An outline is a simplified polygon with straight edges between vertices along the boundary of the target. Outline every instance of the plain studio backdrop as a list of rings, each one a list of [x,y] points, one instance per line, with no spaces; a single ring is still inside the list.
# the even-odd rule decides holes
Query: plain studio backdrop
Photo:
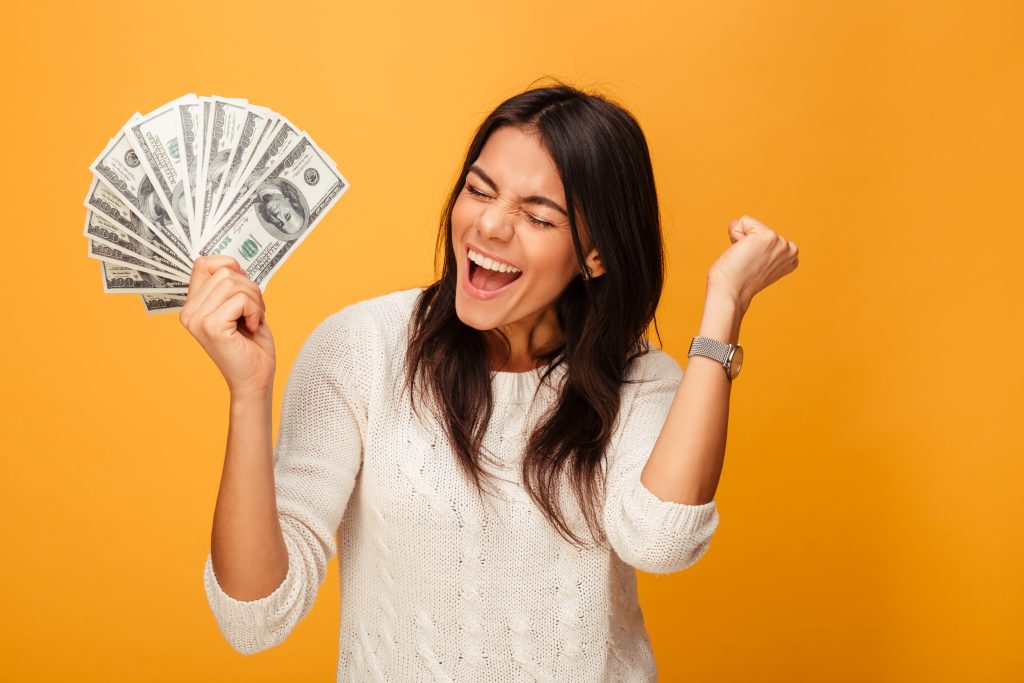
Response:
[[[1024,87],[1024,5],[1020,2],[523,2],[514,3],[329,2],[17,3],[4,8],[1,46],[4,71],[3,148],[4,228],[2,371],[4,562],[0,564],[0,679],[7,681],[329,681],[336,667],[339,600],[335,558],[312,611],[281,646],[248,658],[233,651],[217,631],[201,583],[226,438],[228,397],[222,377],[175,315],[147,316],[137,296],[106,295],[82,234],[90,163],[128,118],[189,92],[247,98],[283,114],[310,133],[351,182],[351,188],[275,276],[265,295],[279,356],[275,424],[285,380],[301,343],[322,318],[352,302],[431,281],[437,219],[473,129],[497,103],[547,75],[615,97],[636,115],[648,137],[661,199],[669,270],[658,319],[665,350],[682,363],[700,320],[707,268],[728,247],[727,222],[748,213],[800,245],[800,268],[755,297],[740,332],[747,362],[732,391],[728,448],[717,498],[722,518],[706,557],[687,571],[665,576],[640,574],[641,601],[663,681],[1024,681],[1024,498],[1021,299]]]

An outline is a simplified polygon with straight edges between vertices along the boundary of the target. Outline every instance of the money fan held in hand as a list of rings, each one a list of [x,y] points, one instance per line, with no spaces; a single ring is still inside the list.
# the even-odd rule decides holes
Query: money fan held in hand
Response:
[[[179,311],[185,301],[193,261],[200,255],[223,254],[235,257],[262,292],[274,273],[349,187],[333,161],[308,136],[280,114],[240,99],[188,94],[144,115],[135,113],[90,166],[94,177],[85,200],[89,256],[100,262],[105,293],[139,293],[148,313]]]

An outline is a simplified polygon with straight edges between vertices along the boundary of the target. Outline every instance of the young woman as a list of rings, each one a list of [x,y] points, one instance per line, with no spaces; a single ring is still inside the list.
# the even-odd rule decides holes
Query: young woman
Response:
[[[229,384],[231,400],[227,451],[204,575],[206,594],[223,636],[241,653],[255,653],[282,642],[311,608],[331,557],[340,554],[341,606],[338,681],[655,681],[656,668],[639,603],[634,568],[659,573],[680,571],[700,560],[719,521],[714,497],[724,457],[729,390],[741,363],[738,329],[753,295],[797,266],[797,247],[749,216],[729,224],[731,246],[710,268],[703,320],[685,377],[674,359],[648,344],[646,333],[662,292],[664,258],[655,185],[645,136],[631,114],[605,98],[560,85],[526,91],[500,104],[476,132],[445,210],[437,245],[444,258],[441,278],[427,287],[394,292],[344,307],[319,324],[302,347],[285,387],[278,442],[272,449],[271,419],[275,353],[261,293],[232,258],[213,256],[197,260],[180,320],[208,352]]]

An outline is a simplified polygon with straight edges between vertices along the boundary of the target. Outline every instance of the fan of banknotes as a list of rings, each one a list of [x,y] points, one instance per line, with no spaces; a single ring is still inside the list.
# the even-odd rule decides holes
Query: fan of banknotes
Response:
[[[333,161],[308,136],[280,114],[240,99],[188,94],[144,115],[135,113],[89,168],[94,177],[85,200],[89,256],[99,261],[105,293],[138,293],[148,313],[179,311],[185,301],[193,261],[201,255],[223,254],[235,257],[262,292],[275,272],[349,187]]]

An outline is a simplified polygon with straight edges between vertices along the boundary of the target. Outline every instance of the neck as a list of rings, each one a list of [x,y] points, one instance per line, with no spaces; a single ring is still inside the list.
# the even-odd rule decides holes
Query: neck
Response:
[[[523,319],[485,332],[484,337],[488,351],[489,369],[493,371],[514,372],[525,372],[539,367],[542,363],[537,357],[540,353],[551,351],[563,342],[564,334],[558,322],[556,309],[552,306],[545,310]],[[505,361],[506,347],[503,339],[498,335],[498,330],[506,336],[510,347],[509,360]]]

